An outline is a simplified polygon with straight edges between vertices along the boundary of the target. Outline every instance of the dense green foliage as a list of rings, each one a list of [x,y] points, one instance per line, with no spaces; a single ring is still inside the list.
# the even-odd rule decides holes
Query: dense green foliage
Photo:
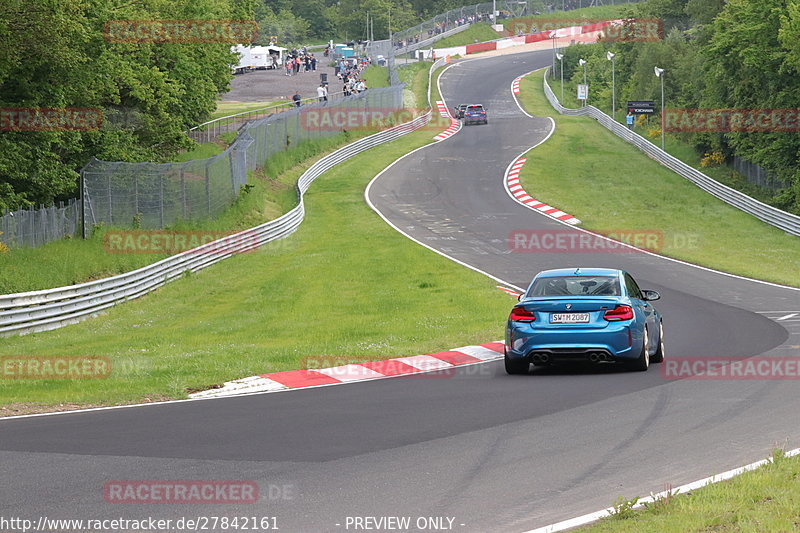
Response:
[[[376,39],[387,36],[390,24],[395,31],[412,26],[429,16],[458,4],[457,0],[425,2],[418,0],[3,0],[0,4],[0,198],[0,210],[50,203],[78,196],[78,171],[93,157],[114,161],[166,161],[193,145],[183,131],[210,118],[215,109],[218,95],[227,90],[231,77],[230,65],[236,61],[230,50],[230,44],[267,41],[277,35],[280,44],[306,44],[310,40],[319,42],[346,37],[364,39],[367,14],[371,19],[371,28]],[[161,42],[113,33],[115,21],[136,21],[146,26],[159,21],[249,21],[252,31],[248,37],[197,42]],[[9,110],[84,109],[103,119],[90,129],[41,128],[36,131],[21,131],[17,126],[9,127]]]
[[[0,134],[0,208],[49,202],[77,195],[77,171],[93,156],[108,160],[161,160],[192,144],[182,131],[204,120],[214,109],[216,96],[227,88],[231,75],[230,63],[234,60],[229,42],[154,42],[111,32],[107,24],[112,21],[192,20],[252,20],[253,0],[193,0],[189,3],[160,0],[4,0],[0,12],[0,108],[88,108],[102,111],[103,119],[99,128],[79,131],[15,131],[6,124]]]
[[[660,81],[653,73],[654,66],[666,69],[664,81],[667,109],[799,109],[800,102],[800,0],[650,0],[630,8],[631,16],[661,19],[664,24],[664,39],[646,42],[607,42],[595,45],[566,48],[564,60],[564,76],[574,84],[583,81],[583,70],[577,65],[580,58],[587,59],[588,80],[591,88],[590,103],[611,110],[611,62],[606,59],[606,51],[615,51],[618,119],[627,100],[653,100],[660,103]],[[707,132],[675,133],[682,140],[692,143],[701,153],[721,152],[728,159],[736,155],[759,165],[779,179],[792,185],[776,195],[770,203],[800,213],[800,138],[796,132],[756,131]]]
[[[116,20],[247,20],[260,22],[253,41],[262,43],[277,35],[280,44],[300,44],[338,39],[367,37],[367,15],[376,40],[413,25],[433,15],[463,4],[464,0],[175,0],[4,0],[0,12],[0,108],[95,108],[103,112],[102,128],[86,131],[11,131],[0,127],[0,209],[51,202],[77,196],[78,171],[92,156],[108,160],[165,161],[192,144],[182,131],[209,118],[215,108],[217,95],[228,87],[232,57],[228,42],[194,43],[122,42],[107,38],[106,23]],[[616,51],[617,101],[660,98],[660,83],[651,70],[657,65],[664,68],[668,108],[751,108],[797,109],[800,98],[800,0],[649,0],[624,6],[630,16],[663,20],[665,39],[651,42],[612,42],[566,49],[565,75],[574,83],[583,77],[576,69],[579,55],[587,59],[592,103],[611,108],[611,63],[605,59],[606,50]],[[719,152],[729,158],[735,154],[763,167],[783,181],[794,185],[773,198],[773,203],[785,209],[800,210],[800,139],[795,132],[681,133],[682,138],[704,152]]]

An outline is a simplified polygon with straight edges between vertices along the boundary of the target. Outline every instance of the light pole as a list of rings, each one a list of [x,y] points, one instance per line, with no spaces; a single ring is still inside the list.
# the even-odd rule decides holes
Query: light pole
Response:
[[[615,83],[615,54],[608,50],[607,55],[607,59],[612,62],[612,117],[615,121],[616,104]]]
[[[582,57],[579,61],[579,65],[583,67],[584,75],[584,83],[585,91],[586,91],[584,100],[583,105],[585,106],[587,105],[588,97],[587,71],[587,66],[586,68],[587,61],[585,61]]]
[[[551,72],[552,72],[551,78],[555,77],[554,76],[555,65],[556,53],[556,33],[554,30],[552,35],[553,39],[553,47],[552,49],[553,53],[552,68]]]
[[[564,58],[563,54],[557,52],[556,56],[560,63],[561,90],[561,100],[562,106],[564,103],[564,83],[563,62],[563,58]]]
[[[664,130],[665,124],[665,116],[664,107],[665,103],[664,90],[664,75],[665,69],[660,68],[656,66],[654,69],[655,75],[660,78],[661,82],[661,147],[663,151],[665,148],[665,134]]]
[[[491,20],[492,18],[492,24],[495,25],[496,25],[496,0],[493,0],[492,13]]]

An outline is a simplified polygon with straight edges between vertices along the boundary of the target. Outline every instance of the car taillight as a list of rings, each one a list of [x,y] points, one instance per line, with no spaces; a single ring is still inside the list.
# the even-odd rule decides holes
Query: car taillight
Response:
[[[533,312],[529,311],[522,307],[514,307],[511,312],[509,318],[511,321],[524,322],[533,322],[535,319]]]
[[[604,319],[608,321],[617,321],[630,320],[634,318],[633,310],[630,306],[622,305],[617,305],[614,310],[609,310],[604,313]]]

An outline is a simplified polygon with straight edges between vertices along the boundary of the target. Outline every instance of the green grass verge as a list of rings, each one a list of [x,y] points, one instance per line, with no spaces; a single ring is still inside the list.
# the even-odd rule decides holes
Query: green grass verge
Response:
[[[438,41],[433,46],[436,48],[444,48],[460,46],[494,40],[503,37],[492,29],[489,23],[479,22],[472,25],[467,29]]]
[[[336,355],[354,361],[381,359],[394,355],[428,353],[463,345],[485,342],[502,338],[502,324],[512,301],[494,287],[492,280],[460,266],[408,240],[383,222],[363,201],[364,186],[391,162],[414,148],[430,143],[434,132],[425,129],[370,150],[338,166],[318,179],[307,194],[307,219],[294,235],[170,284],[145,297],[113,308],[96,318],[52,332],[4,339],[0,355],[99,355],[111,357],[113,370],[107,379],[62,381],[6,380],[0,390],[0,406],[15,403],[108,405],[142,401],[147,398],[180,398],[191,390],[258,373],[303,368],[305,356]],[[304,168],[298,167],[282,174],[279,180],[285,187],[295,182]]]
[[[73,284],[127,272],[165,258],[168,254],[128,254],[108,253],[104,246],[103,235],[108,231],[122,228],[100,227],[89,240],[77,238],[58,240],[36,248],[15,248],[6,253],[0,253],[0,294],[42,289]],[[305,168],[325,153],[344,145],[370,132],[357,132],[337,135],[329,138],[303,142],[286,151],[277,153],[271,157],[263,169],[249,175],[249,182],[254,186],[248,194],[242,194],[235,203],[214,220],[181,221],[166,229],[210,231],[247,229],[281,215],[296,204],[296,194],[293,186],[277,181],[277,176],[293,167]]]
[[[531,195],[581,219],[582,227],[603,233],[634,229],[661,231],[664,236],[662,254],[727,272],[800,287],[800,249],[797,239],[709,195],[688,181],[654,161],[589,118],[559,116],[546,100],[542,88],[543,71],[523,78],[521,100],[528,111],[537,116],[553,116],[557,125],[556,132],[548,141],[528,154],[528,161],[522,172],[522,183]]]
[[[388,68],[376,65],[371,65],[365,69],[361,77],[369,88],[383,87],[387,87],[390,85]]]
[[[167,254],[108,254],[104,247],[103,236],[107,231],[120,228],[100,227],[90,239],[64,239],[36,248],[19,248],[0,254],[0,294],[50,288],[84,282],[130,271],[165,258]],[[215,220],[191,222],[183,221],[168,229],[185,230],[240,230],[252,227],[281,215],[296,205],[296,193],[294,187],[277,179],[279,175],[294,167],[304,169],[323,154],[344,145],[370,132],[351,132],[329,138],[301,143],[286,151],[274,154],[262,170],[250,174],[249,181],[254,187]],[[404,94],[410,102],[425,102],[430,63],[420,63],[401,69],[400,78],[409,85]],[[193,152],[195,157],[206,157],[222,151],[222,146],[208,142]],[[407,103],[410,108],[418,106]]]
[[[412,109],[419,109],[426,106],[426,101],[429,78],[428,76],[432,63],[426,62],[412,63],[406,64],[398,68],[398,76],[401,82],[406,84],[404,91],[404,107]]]
[[[275,101],[249,102],[227,101],[218,101],[216,110],[209,119],[210,120],[248,111],[260,109],[289,101],[279,100]]]
[[[225,150],[225,142],[220,143],[212,142],[198,144],[194,149],[180,153],[173,158],[173,162],[186,162],[198,159],[204,159],[212,157],[221,153]]]
[[[629,533],[652,532],[674,533],[709,532],[746,532],[779,533],[797,530],[800,519],[800,457],[787,458],[780,452],[775,452],[772,463],[729,480],[705,487],[684,495],[679,494],[652,504],[640,511],[627,511],[605,519],[591,526],[575,530],[585,533]]]
[[[683,162],[704,173],[713,179],[768,204],[775,205],[776,201],[771,190],[749,183],[746,178],[734,170],[732,164],[724,164],[719,166],[705,167],[701,166],[701,160],[705,154],[698,152],[693,145],[676,136],[667,133],[665,137],[665,150],[669,153]],[[639,134],[650,139],[654,143],[660,146],[660,117],[652,117],[649,121],[635,126],[634,131]],[[564,81],[563,104],[569,108],[578,108],[583,104],[577,98],[577,88],[576,84]],[[558,98],[562,96],[560,79],[548,80],[551,87]],[[621,124],[625,124],[625,109],[617,109],[616,120]],[[611,116],[611,105],[604,106],[592,101],[589,102]]]

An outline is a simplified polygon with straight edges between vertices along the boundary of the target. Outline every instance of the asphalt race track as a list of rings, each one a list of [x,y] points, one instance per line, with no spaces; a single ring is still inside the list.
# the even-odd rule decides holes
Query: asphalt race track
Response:
[[[500,361],[441,373],[290,392],[0,421],[0,516],[97,519],[123,517],[172,519],[213,515],[275,517],[281,532],[354,531],[346,517],[439,517],[453,518],[451,531],[522,531],[609,506],[620,494],[628,497],[663,490],[665,482],[678,485],[765,457],[776,446],[800,446],[800,389],[794,381],[666,380],[656,364],[647,373],[577,367],[569,370],[536,370],[527,376],[507,376]],[[449,106],[463,102],[486,104],[490,113],[489,125],[465,127],[453,137],[401,160],[372,185],[369,200],[400,230],[427,245],[521,287],[542,268],[585,265],[626,268],[644,288],[660,290],[663,299],[655,304],[664,315],[668,356],[800,356],[800,320],[777,320],[800,309],[800,292],[711,272],[646,254],[512,254],[506,239],[512,230],[575,231],[514,202],[501,185],[505,169],[515,157],[548,135],[549,120],[526,117],[516,106],[509,87],[513,78],[550,62],[550,51],[465,61],[447,70],[441,85]],[[191,480],[254,480],[262,489],[259,503],[237,505],[138,505],[106,503],[102,486],[113,480]],[[502,320],[495,340],[502,338]]]

